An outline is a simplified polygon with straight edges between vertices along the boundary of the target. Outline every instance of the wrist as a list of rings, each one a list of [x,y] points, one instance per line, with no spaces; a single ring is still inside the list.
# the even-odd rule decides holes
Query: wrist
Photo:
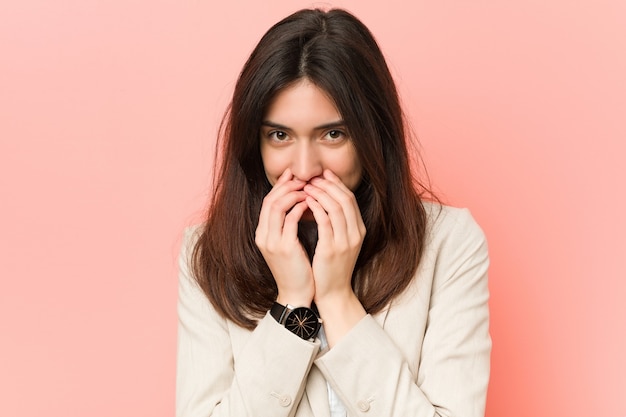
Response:
[[[345,291],[337,291],[320,296],[316,295],[314,299],[315,304],[320,312],[324,312],[329,315],[341,315],[350,314],[350,312],[362,311],[365,312],[358,298],[351,288]]]
[[[358,299],[352,291],[352,295],[339,297],[324,297],[316,298],[315,302],[319,312],[320,316],[324,323],[324,329],[329,347],[331,348],[360,321],[367,315],[367,313]]]
[[[279,293],[277,297],[276,302],[284,306],[290,305],[297,307],[305,307],[310,308],[314,297],[309,297],[298,294],[285,294]]]

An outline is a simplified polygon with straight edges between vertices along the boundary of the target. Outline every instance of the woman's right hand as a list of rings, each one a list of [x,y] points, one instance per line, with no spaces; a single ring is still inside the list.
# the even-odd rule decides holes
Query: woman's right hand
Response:
[[[308,207],[303,189],[305,182],[294,178],[291,172],[288,168],[278,179],[271,190],[264,198],[255,235],[255,241],[271,271],[278,288],[278,302],[283,305],[290,304],[297,306],[310,306],[314,296],[315,288],[311,266],[305,251],[298,239],[298,222]]]

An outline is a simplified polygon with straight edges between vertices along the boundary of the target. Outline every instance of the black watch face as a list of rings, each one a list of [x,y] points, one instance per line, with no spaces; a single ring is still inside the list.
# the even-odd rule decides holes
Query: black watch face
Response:
[[[303,339],[311,339],[317,334],[320,324],[316,315],[311,309],[304,307],[298,307],[291,311],[285,322],[285,327],[290,331]]]

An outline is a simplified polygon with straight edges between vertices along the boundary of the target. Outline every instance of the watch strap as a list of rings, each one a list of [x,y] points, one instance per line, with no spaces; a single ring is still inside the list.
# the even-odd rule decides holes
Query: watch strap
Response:
[[[283,324],[286,318],[286,317],[290,311],[289,306],[284,306],[278,303],[279,302],[274,302],[270,310],[270,314],[278,323]]]

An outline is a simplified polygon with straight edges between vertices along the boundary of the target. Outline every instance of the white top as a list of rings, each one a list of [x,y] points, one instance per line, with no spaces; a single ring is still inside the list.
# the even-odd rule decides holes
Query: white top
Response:
[[[347,417],[347,412],[344,405],[336,393],[328,382],[326,382],[328,391],[328,395],[331,417]],[[318,333],[318,337],[321,343],[321,349],[327,349],[328,345],[324,330],[322,325]]]

